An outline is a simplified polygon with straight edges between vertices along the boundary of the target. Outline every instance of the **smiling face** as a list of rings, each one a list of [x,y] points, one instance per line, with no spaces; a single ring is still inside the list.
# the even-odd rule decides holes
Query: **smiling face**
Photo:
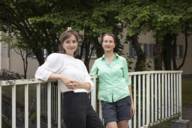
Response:
[[[113,52],[115,47],[115,41],[113,36],[108,35],[104,35],[103,37],[102,46],[104,50],[104,52]]]
[[[72,36],[68,36],[70,37],[68,38],[65,40],[64,40],[62,45],[64,50],[66,54],[73,56],[74,56],[75,51],[77,50],[78,44],[76,37],[74,35],[70,35]]]
[[[78,43],[79,37],[77,32],[72,30],[67,30],[69,31],[64,31],[60,36],[59,40],[60,42],[59,47],[60,53],[64,53],[70,55],[70,56],[74,56],[74,57],[76,56],[76,52],[78,47]]]

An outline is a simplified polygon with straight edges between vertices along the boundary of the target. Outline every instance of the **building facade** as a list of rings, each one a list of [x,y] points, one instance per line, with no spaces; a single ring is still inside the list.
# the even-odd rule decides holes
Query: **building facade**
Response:
[[[23,62],[21,56],[17,53],[15,49],[9,47],[9,45],[2,41],[0,43],[0,70],[6,69],[7,70],[21,74],[23,74]],[[142,48],[146,55],[148,68],[147,70],[153,70],[154,68],[154,50],[155,40],[153,37],[153,33],[151,32],[147,32],[149,33],[145,33],[139,36],[138,40],[141,45]],[[192,75],[192,67],[191,69],[192,61],[192,36],[189,37],[188,49],[186,58],[185,63],[181,70],[183,70],[183,74],[186,75]],[[128,43],[124,45],[124,56],[127,57],[128,57],[128,61],[131,61],[130,66],[130,71],[134,71],[136,56],[136,54],[133,48],[130,44],[131,43]],[[179,66],[182,61],[184,54],[185,45],[184,40],[184,36],[185,35],[181,34],[177,37],[177,63]],[[39,64],[34,56],[30,56],[28,60],[28,68],[27,77],[29,78],[33,78],[34,76],[35,71]],[[90,68],[92,64],[93,64],[95,57],[91,60],[90,64]],[[0,39],[1,41],[2,33],[2,32],[0,32]]]
[[[11,48],[10,47],[8,44],[1,40],[2,38],[2,34],[4,33],[0,32],[0,71],[2,70],[6,70],[23,75],[24,73],[23,62],[20,54],[18,54],[17,49]],[[35,57],[32,56],[28,58],[28,66],[27,77],[30,78],[34,78],[34,74],[38,65],[38,63]]]

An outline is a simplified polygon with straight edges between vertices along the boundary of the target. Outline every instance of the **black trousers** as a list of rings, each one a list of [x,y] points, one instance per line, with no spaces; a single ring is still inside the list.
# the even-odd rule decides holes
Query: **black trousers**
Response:
[[[62,113],[64,114],[62,114],[66,128],[103,128],[103,127],[102,123],[97,114],[93,109],[90,102],[89,95],[86,93],[79,93],[67,92],[62,94],[62,108],[61,108],[63,112]]]

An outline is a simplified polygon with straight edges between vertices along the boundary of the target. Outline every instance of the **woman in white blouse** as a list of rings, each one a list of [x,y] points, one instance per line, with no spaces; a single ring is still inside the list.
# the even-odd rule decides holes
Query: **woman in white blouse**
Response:
[[[67,128],[102,128],[102,124],[96,113],[93,109],[90,103],[89,94],[88,94],[93,86],[94,86],[89,75],[87,70],[84,64],[81,60],[75,58],[74,55],[77,49],[78,45],[78,33],[72,30],[69,30],[62,33],[59,40],[60,40],[60,53],[53,53],[48,56],[44,64],[39,67],[36,72],[35,77],[38,79],[45,80],[43,81],[52,80],[58,80],[58,84],[60,91],[61,89],[63,103],[62,108],[64,121]]]

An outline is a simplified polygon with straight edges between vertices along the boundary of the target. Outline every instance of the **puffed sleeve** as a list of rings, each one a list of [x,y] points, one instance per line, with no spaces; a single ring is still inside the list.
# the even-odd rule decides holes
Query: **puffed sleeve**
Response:
[[[123,71],[125,79],[129,87],[131,84],[131,80],[129,76],[128,75],[128,64],[125,58],[123,58]]]
[[[97,60],[96,60],[93,65],[90,72],[90,75],[95,77],[99,74],[98,73]]]
[[[62,66],[62,62],[60,56],[59,58],[59,54],[55,53],[53,53],[49,55],[46,60],[45,63],[38,67],[38,68],[35,74],[35,78],[38,79],[45,81],[47,81],[49,77],[52,73],[58,73]]]

